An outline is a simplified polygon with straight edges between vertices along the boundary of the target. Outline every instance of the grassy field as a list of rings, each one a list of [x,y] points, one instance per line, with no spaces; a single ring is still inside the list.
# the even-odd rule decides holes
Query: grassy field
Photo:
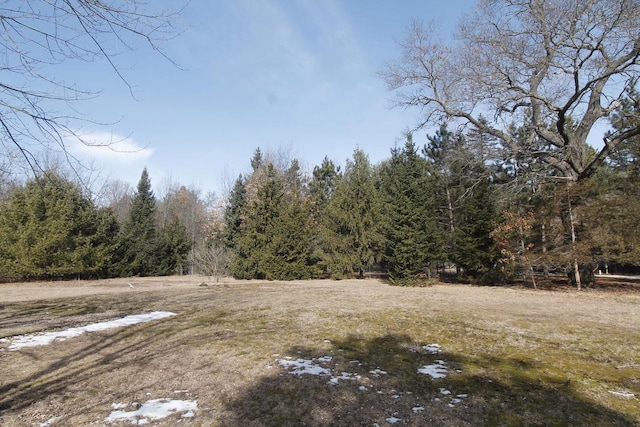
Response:
[[[0,338],[8,338],[0,343],[0,425],[49,426],[104,425],[115,409],[131,411],[152,400],[169,399],[197,402],[197,410],[188,417],[180,412],[150,422],[154,425],[223,426],[380,425],[452,426],[503,425],[640,426],[640,293],[632,290],[610,291],[537,290],[441,284],[426,288],[395,288],[375,280],[288,282],[215,282],[205,277],[174,277],[87,282],[0,284]],[[141,324],[85,334],[45,346],[10,350],[11,336],[64,329],[151,311],[171,311],[178,315]],[[314,368],[319,375],[293,373],[292,363]],[[420,368],[442,372],[442,379],[419,372]],[[112,425],[129,425],[127,421],[114,421]],[[135,421],[145,421],[142,413]]]

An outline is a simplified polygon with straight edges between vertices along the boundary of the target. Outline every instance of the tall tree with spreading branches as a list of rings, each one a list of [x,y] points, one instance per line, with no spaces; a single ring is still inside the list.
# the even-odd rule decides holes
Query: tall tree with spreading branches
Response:
[[[596,124],[617,109],[624,97],[625,86],[640,74],[640,0],[481,0],[473,14],[467,15],[461,20],[454,42],[439,41],[433,29],[414,22],[402,47],[402,57],[396,62],[388,65],[381,73],[390,88],[395,91],[397,106],[421,108],[425,118],[418,126],[438,125],[444,121],[453,120],[468,124],[496,138],[513,157],[527,154],[560,173],[556,175],[570,184],[589,178],[621,143],[640,134],[640,126],[617,129],[603,136],[603,146],[593,155],[587,148],[587,139],[595,130]],[[514,138],[507,130],[514,124],[527,130],[528,138]],[[580,285],[579,275],[575,281]]]

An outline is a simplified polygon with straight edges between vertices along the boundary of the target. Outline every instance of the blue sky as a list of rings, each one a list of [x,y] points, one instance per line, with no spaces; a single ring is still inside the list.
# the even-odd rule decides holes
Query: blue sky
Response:
[[[309,171],[326,156],[342,165],[356,147],[363,149],[374,163],[387,158],[390,150],[406,129],[416,123],[416,112],[390,108],[391,95],[376,74],[386,61],[399,57],[398,43],[413,19],[438,22],[444,35],[453,29],[462,13],[470,11],[476,0],[391,0],[192,0],[180,16],[183,33],[161,45],[179,68],[151,50],[142,48],[116,56],[115,61],[133,88],[134,98],[125,84],[103,63],[75,64],[64,79],[74,78],[78,85],[101,91],[100,96],[76,106],[87,118],[104,124],[85,124],[82,129],[88,139],[98,142],[116,141],[122,153],[101,149],[74,149],[80,156],[93,158],[103,169],[103,175],[136,184],[143,167],[147,167],[155,187],[168,178],[183,184],[222,194],[226,184],[249,169],[249,160],[256,147],[268,150],[286,149]],[[174,3],[167,0],[150,2],[153,6]]]

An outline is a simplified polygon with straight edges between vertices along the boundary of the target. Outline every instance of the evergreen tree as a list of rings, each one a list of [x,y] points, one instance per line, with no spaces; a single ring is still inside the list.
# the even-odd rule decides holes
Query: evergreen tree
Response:
[[[429,176],[426,161],[418,155],[410,134],[407,141],[402,149],[394,149],[390,160],[382,165],[382,187],[384,192],[386,229],[386,242],[385,261],[391,281],[398,284],[414,284],[432,276],[435,271],[442,244],[441,234],[438,229],[436,221],[433,179]]]
[[[310,253],[309,214],[301,191],[302,183],[297,176],[299,167],[293,161],[291,167],[285,172],[278,171],[272,163],[268,163],[264,172],[265,180],[257,188],[256,196],[247,207],[245,219],[241,222],[238,234],[234,244],[235,256],[231,265],[231,273],[238,278],[251,278],[275,280],[280,279],[286,280],[307,278],[311,276]]]
[[[128,219],[123,228],[123,232],[121,236],[121,243],[119,265],[119,275],[124,276],[147,276],[156,274],[163,268],[159,268],[159,242],[157,236],[156,226],[154,220],[155,216],[156,200],[152,190],[148,173],[145,167],[137,186],[137,190],[132,200]]]
[[[326,274],[328,270],[329,250],[323,237],[326,217],[326,210],[329,203],[334,194],[337,183],[341,179],[340,167],[336,167],[334,163],[325,156],[320,166],[315,166],[309,186],[309,199],[310,221],[309,227],[312,237],[311,249],[314,268],[315,269],[314,276],[322,276]]]
[[[325,211],[325,221],[323,229],[323,240],[328,252],[327,268],[331,277],[336,278],[351,277],[355,272],[359,277],[363,277],[365,270],[381,258],[382,246],[382,236],[380,228],[381,213],[379,195],[374,183],[374,171],[369,162],[368,156],[360,149],[356,149],[353,154],[353,160],[348,160],[346,166],[344,174],[338,181],[333,195]]]
[[[94,244],[97,272],[99,277],[112,277],[117,274],[115,266],[116,261],[115,257],[118,246],[118,239],[120,228],[116,216],[110,208],[99,208],[96,213],[96,230]]]
[[[111,230],[102,228],[101,217],[91,201],[83,195],[79,187],[53,172],[45,172],[36,180],[28,181],[24,187],[15,189],[8,201],[4,201],[0,209],[0,270],[3,274],[19,279],[87,277],[101,277],[106,271],[113,246]]]
[[[185,226],[179,222],[178,218],[174,217],[167,225],[167,226],[158,233],[155,256],[157,261],[156,262],[154,275],[170,275],[176,273],[183,274],[187,260],[187,256],[191,248],[193,243],[187,235],[187,231]]]
[[[498,255],[496,246],[490,234],[494,230],[497,218],[497,214],[495,209],[494,198],[489,180],[485,178],[481,178],[473,187],[468,188],[468,195],[460,208],[459,225],[456,231],[456,250],[453,257],[454,262],[463,270],[465,275],[490,284],[502,278],[496,275]]]
[[[443,124],[434,136],[427,136],[429,143],[422,149],[429,165],[429,171],[434,183],[434,189],[436,209],[439,213],[438,222],[442,237],[442,246],[439,254],[443,262],[455,263],[460,207],[462,200],[466,195],[464,183],[467,165],[472,161],[471,155],[465,148],[465,141],[463,135],[455,134],[447,129],[447,126]]]
[[[247,202],[247,192],[243,177],[240,175],[236,180],[230,194],[223,214],[225,225],[222,235],[222,239],[227,248],[235,248],[239,237],[242,223],[246,212]]]

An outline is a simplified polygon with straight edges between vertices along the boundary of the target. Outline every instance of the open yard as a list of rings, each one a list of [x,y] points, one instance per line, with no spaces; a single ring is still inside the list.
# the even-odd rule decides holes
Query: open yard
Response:
[[[173,277],[56,283],[0,284],[0,426],[43,426],[126,425],[136,424],[201,426],[400,425],[433,426],[520,425],[628,426],[640,424],[640,292],[629,290],[606,291],[538,290],[441,284],[426,288],[397,288],[375,280],[284,282],[213,281],[205,277]]]

